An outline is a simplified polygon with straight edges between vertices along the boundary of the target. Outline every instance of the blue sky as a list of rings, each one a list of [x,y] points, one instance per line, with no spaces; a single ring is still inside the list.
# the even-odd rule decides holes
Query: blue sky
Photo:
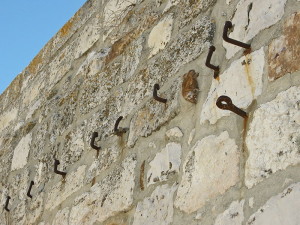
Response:
[[[87,0],[1,0],[0,7],[0,94],[4,91],[15,77],[24,69],[43,47],[56,33],[78,10]]]

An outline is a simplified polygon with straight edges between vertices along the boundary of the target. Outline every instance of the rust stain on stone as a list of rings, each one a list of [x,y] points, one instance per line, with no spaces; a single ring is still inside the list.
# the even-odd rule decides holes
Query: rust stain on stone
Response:
[[[279,78],[289,73],[297,72],[300,68],[299,57],[300,59],[300,38],[299,40],[300,32],[300,12],[297,13],[295,13],[285,21],[282,36],[272,41],[269,47],[268,59],[269,65],[269,75],[268,73],[269,80],[274,80]]]
[[[249,85],[251,88],[251,92],[253,97],[254,97],[255,91],[255,85],[253,81],[253,78],[252,78],[250,65],[252,61],[252,59],[251,55],[245,55],[245,59],[242,63],[242,64],[244,67],[246,75]]]
[[[186,100],[192,103],[196,104],[197,102],[197,98],[199,90],[197,78],[199,74],[194,71],[195,70],[190,70],[188,73],[184,74],[183,78],[182,89],[182,95],[184,98]]]
[[[145,166],[145,159],[141,165],[140,172],[140,186],[141,190],[144,190],[144,180]]]

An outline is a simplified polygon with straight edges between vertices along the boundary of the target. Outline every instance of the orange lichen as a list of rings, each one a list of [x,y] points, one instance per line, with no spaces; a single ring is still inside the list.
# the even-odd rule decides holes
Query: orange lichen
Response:
[[[70,19],[59,31],[60,37],[63,37],[67,35],[71,29],[73,25],[74,21],[74,18]]]
[[[35,57],[30,63],[27,68],[31,74],[36,74],[38,66],[38,65],[42,63],[43,59],[42,54],[44,53],[40,52],[39,54],[35,56]]]

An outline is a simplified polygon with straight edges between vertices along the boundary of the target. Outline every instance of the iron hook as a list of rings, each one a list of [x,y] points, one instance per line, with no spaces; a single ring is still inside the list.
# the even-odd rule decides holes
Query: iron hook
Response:
[[[58,159],[57,161],[55,158],[54,167],[54,172],[57,174],[64,176],[66,175],[66,173],[58,170],[57,167],[60,163]]]
[[[157,101],[164,103],[168,102],[166,101],[168,100],[157,96],[157,90],[161,89],[160,88],[159,84],[155,84],[154,87],[153,94],[153,98]]]
[[[123,118],[123,116],[120,116],[116,121],[114,128],[114,133],[117,135],[119,135],[123,133],[126,133],[126,129],[122,128],[118,128],[120,122]]]
[[[230,97],[226,96],[223,95],[218,98],[216,104],[218,108],[225,110],[229,110],[244,118],[248,118],[247,113],[242,110],[234,105],[231,100]]]
[[[31,181],[30,184],[27,194],[28,197],[32,198],[32,195],[30,194],[33,184],[34,186],[34,181]]]
[[[98,138],[98,132],[93,132],[90,144],[91,147],[96,150],[100,150],[102,148],[95,145],[95,140],[97,136]]]
[[[9,212],[11,210],[8,209],[8,205],[11,198],[12,197],[8,196],[7,197],[4,209]]]
[[[223,40],[234,45],[247,49],[250,49],[252,45],[244,43],[230,38],[228,36],[228,30],[232,28],[233,26],[231,21],[226,21],[224,26],[223,35]]]
[[[210,46],[208,55],[207,56],[205,65],[209,68],[213,70],[214,70],[214,78],[216,79],[218,77],[219,73],[219,66],[215,66],[210,63],[213,53],[216,49],[214,46]]]

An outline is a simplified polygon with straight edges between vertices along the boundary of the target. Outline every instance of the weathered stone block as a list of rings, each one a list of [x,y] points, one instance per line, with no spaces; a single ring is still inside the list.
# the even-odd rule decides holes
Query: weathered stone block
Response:
[[[12,160],[11,171],[23,168],[27,163],[27,161],[29,153],[32,140],[32,133],[29,134],[22,138],[14,150],[14,155]]]
[[[174,173],[179,172],[179,168],[181,164],[181,145],[177,143],[173,142],[167,144],[165,148],[160,152],[156,154],[155,158],[149,163],[150,167],[150,168],[147,174],[147,179],[148,183],[147,186],[148,186],[157,182],[166,181],[171,174]]]
[[[227,209],[221,214],[217,217],[214,224],[217,225],[241,225],[244,220],[244,211],[243,213],[244,202],[246,201],[242,200],[240,202],[236,201],[232,202],[229,207],[228,209]]]
[[[219,80],[213,80],[208,96],[203,106],[200,119],[200,123],[203,124],[207,120],[212,124],[214,124],[221,118],[225,116],[230,116],[231,111],[219,109],[216,105],[216,102],[219,96],[224,95],[229,96],[232,100],[233,104],[240,108],[246,109],[252,102],[255,99],[261,94],[262,90],[262,80],[265,62],[264,59],[265,55],[262,47],[261,49],[256,51],[237,60],[231,63],[230,67],[221,74]]]
[[[245,179],[245,183],[248,188],[252,187],[277,171],[286,169],[289,166],[300,163],[300,136],[299,132],[300,126],[300,112],[299,114],[300,105],[299,101],[300,97],[300,87],[294,87],[279,93],[275,99],[267,103],[261,105],[254,113],[253,119],[250,125],[249,131],[247,132],[246,143],[249,152],[249,156],[246,164]]]
[[[187,213],[192,213],[204,206],[206,202],[224,193],[238,182],[239,178],[239,153],[238,148],[233,139],[230,139],[228,133],[225,131],[218,136],[212,135],[204,138],[196,143],[188,155],[183,166],[183,174],[181,182],[178,189],[175,204],[179,209]]]
[[[255,213],[248,219],[247,225],[258,225],[262,224],[267,225],[280,225],[285,224],[294,225],[298,225],[300,221],[300,215],[297,210],[300,206],[300,183],[295,183],[288,187],[281,193],[269,199],[264,206],[263,206]]]
[[[229,36],[230,38],[246,43],[257,35],[261,31],[277,23],[282,17],[284,13],[285,8],[286,0],[264,0],[263,2],[259,0],[242,0],[237,4],[235,13],[233,17],[232,22],[234,28],[233,32]],[[226,58],[228,59],[234,56],[241,48],[239,47],[223,41],[223,45],[226,49]]]
[[[137,206],[135,211],[133,225],[151,225],[156,224],[165,225],[172,224],[173,220],[173,196],[178,186],[174,184],[173,186],[169,187],[168,185],[158,186],[153,192],[150,197],[146,198],[141,202],[139,202]]]
[[[284,24],[283,35],[277,39],[273,40],[269,46],[268,62],[269,72],[268,76],[270,80],[274,80],[285,75],[285,74],[294,72],[300,70],[300,65],[298,61],[300,57],[300,46],[299,42],[300,30],[300,12],[294,14],[288,18]]]

